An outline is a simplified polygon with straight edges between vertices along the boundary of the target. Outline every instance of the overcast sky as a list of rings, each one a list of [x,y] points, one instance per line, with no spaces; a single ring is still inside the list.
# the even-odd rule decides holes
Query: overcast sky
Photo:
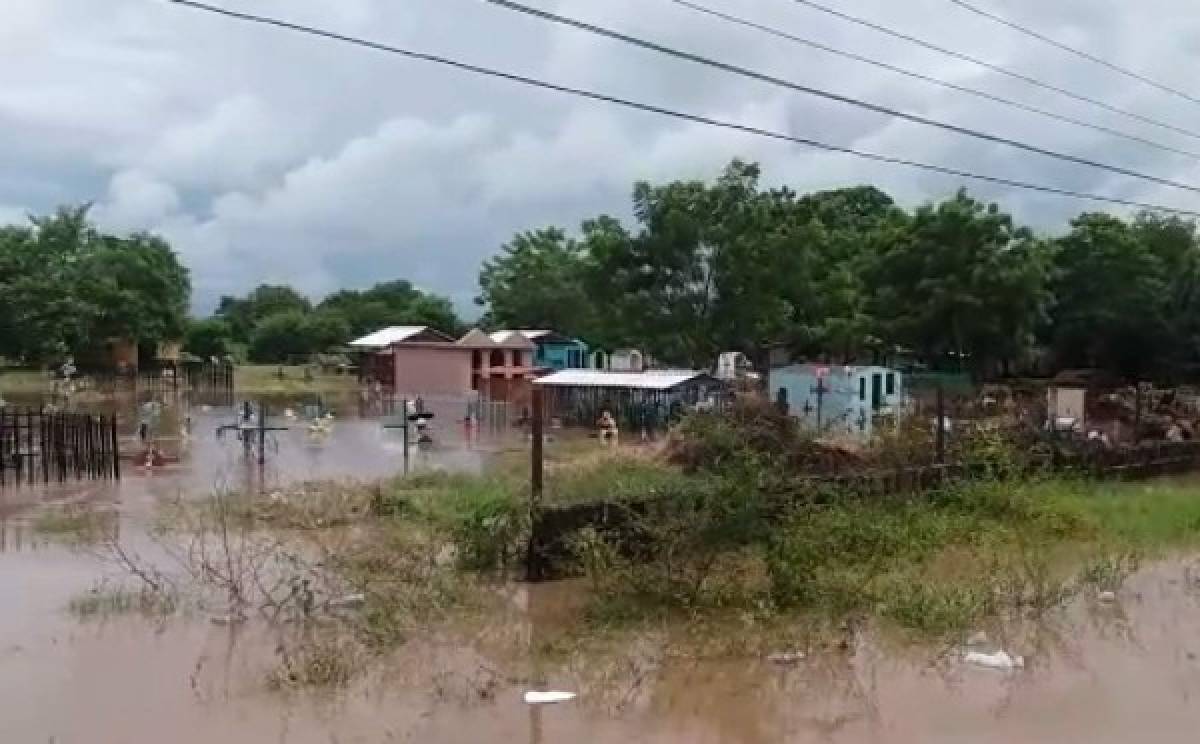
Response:
[[[734,156],[762,162],[766,185],[786,183],[801,191],[874,182],[907,205],[952,194],[958,181],[526,88],[337,43],[211,16],[156,0],[0,0],[0,223],[63,204],[94,201],[94,219],[114,232],[148,229],[167,236],[193,272],[196,311],[208,312],[220,294],[241,292],[261,282],[288,282],[317,297],[334,289],[400,277],[449,296],[469,311],[480,263],[516,231],[552,224],[574,229],[583,218],[604,212],[626,218],[632,181],[713,177]],[[964,138],[760,84],[512,13],[478,0],[210,0],[225,7],[256,12],[560,82],[850,146],[1016,178],[1198,209],[1197,196]],[[1185,181],[1200,182],[1197,162],[930,86],[705,17],[665,0],[526,0],[531,3],[800,82]],[[822,0],[834,6],[1159,119],[1200,131],[1200,108],[996,26],[943,0]],[[976,0],[1026,25],[1199,95],[1200,17],[1192,0]],[[826,17],[787,0],[693,0],[897,64],[1198,151],[1200,141],[1127,120]],[[974,193],[1000,201],[1026,223],[1053,232],[1088,204],[967,183]]]

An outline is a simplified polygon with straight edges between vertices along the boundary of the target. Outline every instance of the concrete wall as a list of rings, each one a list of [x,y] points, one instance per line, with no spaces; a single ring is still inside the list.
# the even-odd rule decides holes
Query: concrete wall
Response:
[[[393,349],[395,368],[394,390],[399,394],[420,394],[467,395],[472,393],[471,378],[471,350],[447,344],[445,348],[431,347],[406,347],[400,344]]]
[[[815,429],[819,425],[824,433],[868,436],[872,433],[874,415],[896,412],[905,400],[902,373],[882,367],[857,367],[805,365],[794,365],[771,370],[769,377],[769,394],[772,401],[779,400],[780,389],[785,391],[790,414]],[[873,407],[872,392],[874,375],[880,375],[880,404],[878,408]],[[817,388],[823,370],[824,394],[818,395]],[[886,384],[889,373],[893,381],[892,392],[888,394]]]

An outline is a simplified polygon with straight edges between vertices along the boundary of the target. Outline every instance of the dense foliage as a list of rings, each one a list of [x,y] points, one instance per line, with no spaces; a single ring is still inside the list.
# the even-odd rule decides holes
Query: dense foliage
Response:
[[[421,291],[404,279],[377,284],[366,290],[339,290],[315,305],[307,298],[289,286],[260,285],[242,298],[226,296],[221,298],[215,317],[194,323],[188,342],[188,350],[203,356],[205,349],[221,346],[230,349],[244,348],[248,359],[255,362],[278,363],[301,359],[345,344],[353,339],[384,327],[396,325],[426,325],[450,333],[458,332],[462,325],[448,299]],[[223,328],[225,335],[217,342],[211,335]]]
[[[640,346],[670,364],[709,366],[718,351],[740,350],[761,362],[769,349],[784,348],[799,356],[844,361],[910,357],[939,368],[968,370],[982,376],[1073,367],[1102,367],[1127,376],[1174,375],[1192,370],[1200,358],[1200,244],[1192,221],[1146,213],[1129,220],[1096,212],[1079,215],[1061,237],[1039,236],[993,204],[981,203],[962,191],[947,200],[906,212],[875,187],[864,186],[800,195],[786,188],[760,189],[758,166],[735,160],[715,182],[638,183],[633,190],[633,229],[606,215],[585,221],[577,237],[555,227],[520,233],[481,269],[479,302],[493,324],[514,327],[553,327],[604,347]]]
[[[101,233],[88,222],[86,207],[64,208],[50,216],[32,218],[27,226],[0,227],[0,355],[10,360],[31,362],[52,361],[72,354],[83,356],[102,353],[109,341],[130,340],[145,346],[180,337],[185,328],[190,295],[189,275],[165,240],[142,232],[123,238]]]

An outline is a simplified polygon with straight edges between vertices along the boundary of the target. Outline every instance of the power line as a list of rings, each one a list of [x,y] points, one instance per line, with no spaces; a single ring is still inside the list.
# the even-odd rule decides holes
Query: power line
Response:
[[[970,55],[945,48],[933,43],[874,22],[839,11],[811,0],[790,0],[793,2],[921,47],[989,70],[1040,88],[1052,91],[1078,101],[1148,124],[1194,138],[1200,139],[1200,133],[1133,112],[1107,103],[1103,101],[1032,77]]]
[[[923,125],[1057,159],[1200,194],[1200,187],[1122,167],[1042,147],[1006,137],[894,109],[859,99],[796,83],[738,66],[670,47],[603,27],[508,0],[483,0],[491,4],[551,22],[609,38],[638,47],[780,87]]]
[[[1160,90],[1194,103],[1200,104],[1200,98],[1196,97],[1124,67],[1118,65],[1084,51],[1077,49],[1048,36],[981,8],[963,0],[947,0],[950,2],[970,12],[1017,31],[1058,49],[1094,63]]]
[[[1200,153],[1171,146],[1133,134],[1047,110],[1012,99],[931,76],[858,54],[840,49],[741,17],[720,11],[685,0],[666,0],[690,10],[749,28],[830,54],[872,66],[945,88],[994,102],[1051,119],[1121,138],[1160,150],[1200,160]]]
[[[597,92],[550,82],[427,53],[419,52],[266,16],[234,11],[191,0],[165,0],[170,3],[255,24],[266,25],[449,67],[487,77],[504,80],[691,122],[793,143],[816,149],[841,153],[864,159],[1015,188],[1057,195],[1080,200],[1111,204],[1200,218],[1200,212],[1118,197],[1078,191],[983,174],[876,153],[794,136],[771,130],[684,112]]]

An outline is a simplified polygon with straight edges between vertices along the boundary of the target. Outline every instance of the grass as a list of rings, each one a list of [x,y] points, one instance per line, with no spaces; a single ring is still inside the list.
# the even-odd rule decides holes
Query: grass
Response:
[[[1116,589],[1142,558],[1200,545],[1200,486],[1181,481],[1161,481],[1149,484],[1052,479],[987,481],[954,485],[919,497],[872,500],[848,494],[821,494],[777,518],[749,511],[699,509],[663,507],[640,532],[650,545],[635,557],[624,556],[608,539],[585,533],[575,548],[596,592],[588,616],[601,623],[751,613],[798,615],[826,624],[850,617],[872,618],[923,638],[953,638],[997,615],[1029,617],[1055,610],[1084,590]],[[739,498],[736,483],[730,495],[721,496],[728,483],[712,492],[715,500]],[[769,523],[746,530],[746,517]],[[754,487],[744,484],[739,493],[745,500]],[[709,543],[725,539],[723,549]]]
[[[75,544],[83,544],[95,542],[115,533],[116,529],[117,515],[115,511],[107,510],[99,510],[82,506],[65,506],[49,508],[40,511],[34,520],[32,527],[37,534],[59,541]]]
[[[273,365],[240,365],[235,368],[235,388],[239,393],[254,394],[284,394],[318,392],[346,391],[357,390],[359,385],[357,378],[353,373],[343,375],[322,373],[314,369],[301,366]]]
[[[327,629],[325,631],[302,638],[291,644],[280,645],[280,663],[268,674],[267,681],[270,688],[280,691],[301,688],[331,688],[344,687],[361,672],[365,656],[364,650],[351,636]]]
[[[178,609],[178,599],[171,594],[153,591],[147,588],[137,589],[113,585],[101,584],[71,599],[68,604],[67,611],[79,620],[91,620],[123,615],[137,614],[148,617],[164,617],[173,613]]]
[[[0,393],[11,393],[24,394],[45,392],[50,390],[51,384],[44,372],[36,370],[5,370],[0,372]]]

